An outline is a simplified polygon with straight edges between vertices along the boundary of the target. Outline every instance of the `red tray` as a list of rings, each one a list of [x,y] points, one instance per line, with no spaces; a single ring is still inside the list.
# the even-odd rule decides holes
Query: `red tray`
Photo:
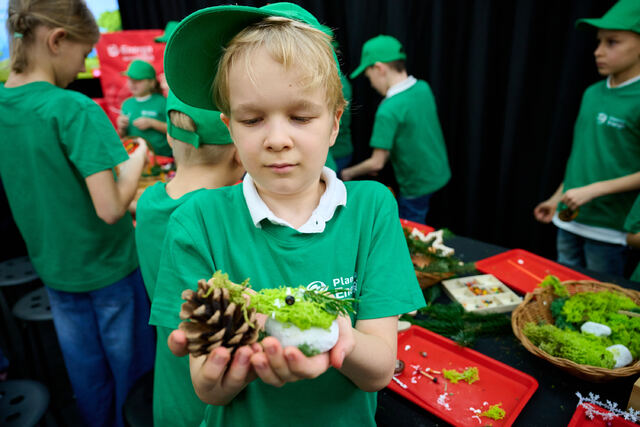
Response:
[[[415,228],[425,234],[435,231],[435,228],[419,223],[404,219],[400,219],[401,225],[404,227],[411,229],[411,228]]]
[[[638,427],[638,425],[630,421],[620,417],[616,417],[609,421],[604,421],[602,417],[595,415],[593,419],[588,418],[586,415],[586,410],[582,406],[578,406],[567,427],[580,427],[584,426],[593,427]],[[590,405],[600,412],[607,412],[607,410],[591,403],[585,403]]]
[[[420,327],[412,325],[409,329],[398,334],[398,358],[405,363],[405,370],[395,377],[408,387],[403,389],[397,382],[391,381],[388,388],[399,394],[449,423],[458,426],[477,426],[490,424],[494,426],[511,426],[538,386],[538,382],[532,377],[498,361],[471,349],[460,346],[451,340]],[[460,371],[467,367],[477,367],[480,379],[472,384],[461,381],[456,384],[451,383],[440,374],[436,383],[421,375],[413,375],[414,369],[410,365],[420,365],[424,371],[427,366],[433,370],[454,369]],[[484,411],[491,405],[500,403],[506,414],[502,421],[480,416],[481,424],[476,414],[470,410],[470,407]],[[450,410],[438,403],[438,398],[444,394]],[[420,352],[428,353],[425,359]]]
[[[562,281],[567,280],[595,280],[587,276],[557,263],[544,258],[522,249],[514,249],[476,262],[476,269],[487,274],[492,274],[513,289],[521,293],[532,292],[547,275],[553,275],[557,277]]]

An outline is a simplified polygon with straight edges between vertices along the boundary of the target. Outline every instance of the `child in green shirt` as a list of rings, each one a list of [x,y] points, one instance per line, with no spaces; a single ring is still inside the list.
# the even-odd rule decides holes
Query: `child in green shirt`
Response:
[[[170,215],[177,208],[199,192],[233,184],[240,180],[244,171],[240,163],[227,128],[220,119],[220,112],[200,109],[186,105],[169,92],[167,103],[167,139],[173,150],[177,166],[176,175],[168,184],[160,182],[146,189],[140,198],[137,207],[136,243],[141,271],[149,297],[152,301],[160,262],[162,245]],[[153,416],[154,425],[189,426],[197,425],[202,419],[205,405],[195,394],[189,376],[188,359],[178,359],[170,353],[166,343],[171,330],[158,325],[156,356],[154,377]],[[179,294],[181,290],[178,286],[174,291]]]
[[[164,68],[170,88],[187,103],[203,108],[216,109],[207,88],[214,86],[214,97],[247,172],[242,185],[198,193],[175,211],[169,222],[152,309],[151,323],[176,329],[181,302],[176,286],[195,290],[198,279],[210,277],[215,270],[222,270],[238,283],[249,277],[255,290],[286,285],[342,291],[340,296],[357,298],[355,318],[339,317],[340,337],[333,350],[308,358],[296,347],[282,347],[274,337],[267,337],[258,345],[239,347],[232,358],[228,348],[218,347],[208,355],[190,359],[193,385],[199,397],[211,405],[206,412],[205,425],[375,425],[376,391],[386,386],[393,375],[396,353],[397,315],[425,305],[402,233],[393,196],[382,184],[368,182],[342,183],[324,163],[338,133],[344,102],[335,56],[328,37],[318,29],[318,21],[298,5],[278,2],[259,9],[241,6],[221,6],[201,10],[184,19],[168,43]],[[184,333],[175,330],[169,339],[173,352],[184,354],[186,345]]]
[[[399,195],[398,200],[400,217],[423,224],[429,209],[431,195],[445,185],[451,177],[446,149],[438,118],[435,100],[428,83],[408,75],[405,66],[406,55],[400,42],[391,36],[380,35],[369,40],[363,45],[360,66],[349,76],[353,79],[364,72],[374,89],[386,98],[380,103],[376,115],[370,145],[373,149],[371,156],[358,164],[344,169],[341,175],[344,180],[350,180],[359,176],[378,173],[383,167],[390,159],[399,187]]]
[[[172,152],[166,140],[167,125],[165,121],[166,101],[156,76],[156,72],[152,64],[141,60],[134,60],[129,65],[127,69],[123,74],[128,77],[127,84],[133,96],[124,101],[121,108],[121,112],[116,121],[117,129],[120,136],[138,136],[144,139],[157,155],[172,157]]]
[[[534,218],[543,223],[553,222],[558,227],[557,246],[558,262],[622,276],[627,255],[624,222],[640,188],[640,4],[637,0],[620,0],[602,18],[578,20],[577,27],[597,28],[598,46],[594,53],[599,73],[608,78],[590,86],[584,93],[579,113],[575,124],[573,144],[564,179],[553,195],[534,209]],[[564,211],[561,217],[557,211]]]

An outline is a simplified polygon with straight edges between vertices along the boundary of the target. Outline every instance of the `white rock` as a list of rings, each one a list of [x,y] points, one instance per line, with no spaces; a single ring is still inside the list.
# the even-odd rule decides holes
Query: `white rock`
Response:
[[[634,360],[628,348],[621,344],[616,344],[611,346],[605,349],[612,353],[615,361],[616,362],[614,368],[619,368],[630,364]]]
[[[589,321],[584,323],[581,327],[581,332],[585,333],[589,333],[599,337],[604,336],[610,336],[612,332],[610,328],[606,325],[594,322]]]
[[[265,329],[268,334],[278,339],[283,347],[292,346],[297,347],[304,344],[321,353],[328,351],[334,346],[338,339],[339,331],[337,320],[334,320],[329,330],[322,328],[314,327],[304,330],[299,329],[298,327],[290,323],[282,323],[272,318],[268,318],[265,325]]]

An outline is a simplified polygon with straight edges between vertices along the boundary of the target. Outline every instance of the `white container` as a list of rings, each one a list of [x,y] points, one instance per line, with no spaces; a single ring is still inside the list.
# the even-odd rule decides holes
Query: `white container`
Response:
[[[510,312],[524,300],[491,274],[483,275],[470,276],[444,280],[442,284],[447,295],[453,300],[461,304],[466,311],[480,313],[501,313]]]

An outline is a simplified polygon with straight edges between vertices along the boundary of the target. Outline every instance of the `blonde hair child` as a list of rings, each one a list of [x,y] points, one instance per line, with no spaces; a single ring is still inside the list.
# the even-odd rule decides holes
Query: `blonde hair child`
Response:
[[[133,382],[153,365],[153,331],[146,323],[149,308],[138,268],[132,223],[127,207],[134,196],[146,156],[146,149],[142,147],[128,156],[107,117],[98,105],[82,94],[64,89],[84,68],[84,61],[99,37],[98,26],[83,0],[9,0],[7,25],[11,38],[11,71],[5,85],[0,88],[0,126],[4,132],[0,150],[0,173],[14,218],[26,243],[31,261],[48,291],[54,324],[84,425],[122,425],[122,404]],[[119,165],[119,176],[114,179],[114,168]]]

